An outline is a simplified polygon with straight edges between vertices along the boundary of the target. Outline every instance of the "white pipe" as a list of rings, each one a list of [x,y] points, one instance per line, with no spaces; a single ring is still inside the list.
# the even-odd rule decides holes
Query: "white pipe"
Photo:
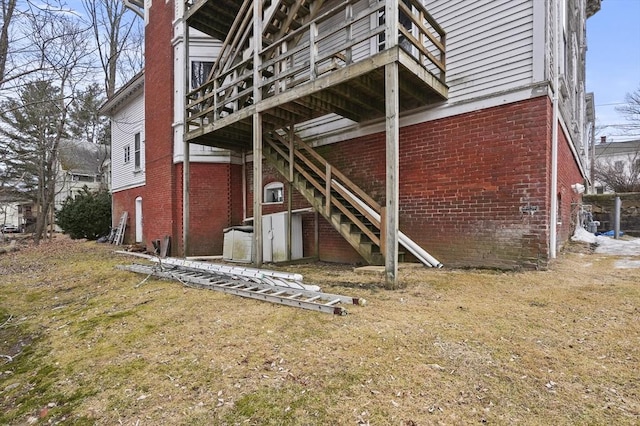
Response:
[[[400,244],[404,247],[424,264],[427,266],[432,267],[442,268],[443,264],[441,263],[408,237],[400,231],[398,233],[398,237]],[[338,187],[349,195],[351,199],[362,207],[375,219],[379,222],[381,221],[381,217],[378,213],[338,182],[332,179],[332,183],[336,184]]]
[[[554,53],[555,70],[554,74],[553,91],[552,136],[551,165],[550,214],[549,251],[549,256],[552,260],[556,258],[557,233],[557,222],[558,200],[557,196],[558,186],[558,131],[559,109],[559,85],[560,63],[560,36],[559,25],[560,15],[559,8],[560,0],[555,0],[554,27],[554,42],[555,46]]]

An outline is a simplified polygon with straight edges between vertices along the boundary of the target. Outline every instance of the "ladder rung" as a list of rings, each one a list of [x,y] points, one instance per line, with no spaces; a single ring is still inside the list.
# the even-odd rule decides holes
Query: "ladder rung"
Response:
[[[321,298],[320,297],[319,295],[312,297],[308,299],[306,299],[306,302],[312,302]]]
[[[325,304],[325,305],[330,306],[332,306],[340,302],[340,299],[335,299],[330,301],[326,303]]]
[[[302,293],[296,293],[294,294],[286,297],[289,299],[295,299],[302,295]]]

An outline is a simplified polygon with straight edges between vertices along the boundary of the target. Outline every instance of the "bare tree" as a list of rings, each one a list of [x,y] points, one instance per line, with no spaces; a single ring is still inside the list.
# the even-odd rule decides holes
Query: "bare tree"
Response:
[[[625,97],[625,104],[620,106],[616,107],[616,111],[624,115],[630,123],[629,125],[625,125],[625,131],[636,131],[640,130],[640,86],[633,92],[627,93]]]
[[[31,36],[33,16],[37,16],[39,21],[53,20],[57,19],[58,13],[64,10],[64,6],[61,0],[41,0],[37,2],[30,0],[24,0],[20,2],[16,0],[0,0],[3,10],[3,19],[0,37],[0,62],[2,70],[0,77],[0,88],[14,90],[33,74],[43,71],[46,66],[44,59],[41,55],[33,55],[37,49],[32,44]],[[8,83],[13,83],[12,87],[7,87]]]
[[[0,86],[4,78],[8,52],[9,48],[9,31],[13,18],[16,4],[16,0],[1,0],[2,14],[2,22],[0,30]]]
[[[36,227],[34,239],[37,244],[45,233],[54,205],[58,167],[58,149],[62,140],[68,136],[69,114],[75,98],[90,71],[90,51],[86,40],[85,31],[74,18],[61,14],[52,19],[49,11],[32,10],[25,21],[28,25],[25,29],[31,47],[23,54],[25,63],[34,61],[42,65],[38,70],[30,73],[30,80],[22,82],[17,94],[2,103],[0,110],[3,124],[0,128],[0,135],[4,136],[0,143],[5,160],[4,167],[15,175],[14,183],[22,185],[22,190],[30,190],[31,195],[38,205]],[[21,183],[16,179],[21,174]]]
[[[115,92],[119,74],[124,72],[124,81],[128,80],[142,68],[142,49],[140,20],[127,13],[128,9],[122,0],[82,0],[83,5],[89,17],[97,52],[104,75],[105,93],[110,98]],[[137,61],[131,60],[137,57]]]
[[[640,150],[632,153],[628,154],[626,160],[600,160],[595,163],[595,179],[603,184],[607,188],[617,193],[636,192],[640,192]]]

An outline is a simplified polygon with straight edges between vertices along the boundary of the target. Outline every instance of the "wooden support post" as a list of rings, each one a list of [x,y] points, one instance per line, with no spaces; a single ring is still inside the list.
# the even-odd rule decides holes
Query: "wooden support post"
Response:
[[[295,148],[294,139],[295,135],[294,126],[293,124],[290,126],[289,133],[289,182],[293,182],[294,178],[294,174],[295,166],[294,168],[295,158]]]
[[[385,252],[386,254],[386,215],[387,217],[386,210],[386,206],[382,206],[380,210],[380,252],[384,254]]]
[[[387,0],[385,7],[385,49],[390,49],[398,45],[398,23],[399,17],[398,4],[398,0]]]
[[[331,216],[331,189],[332,169],[330,163],[326,163],[326,170],[325,179],[326,177],[325,186],[325,212],[327,216]]]
[[[262,164],[263,152],[263,137],[262,114],[256,111],[253,115],[253,194],[254,256],[253,262],[256,267],[261,267],[263,262],[262,208],[263,178]],[[262,47],[262,1],[254,1],[253,8],[253,57],[254,61],[253,78],[253,92],[254,104],[260,103],[261,98],[261,76],[260,72],[261,62],[260,52]]]
[[[313,80],[316,78],[317,74],[316,60],[318,55],[318,50],[316,40],[318,34],[317,25],[316,23],[312,21],[309,28],[310,58],[310,79]]]
[[[254,257],[253,262],[256,267],[260,267],[263,262],[263,247],[262,224],[262,188],[263,184],[262,159],[262,116],[260,112],[253,115],[253,158],[253,209],[254,249]]]
[[[190,216],[190,175],[190,144],[184,135],[184,142],[183,172],[183,248],[183,254],[186,258],[190,253],[189,248],[189,238]]]
[[[190,195],[189,191],[190,183],[190,144],[186,137],[189,125],[187,121],[188,113],[186,110],[186,101],[184,106],[183,127],[183,203],[182,207],[183,211],[182,235],[183,239],[183,254],[185,257],[189,255],[189,238],[190,216]],[[190,70],[189,51],[189,26],[184,22],[184,46],[185,68],[184,85],[185,95],[189,90]]]
[[[345,22],[348,23],[345,27],[346,33],[346,40],[349,44],[353,38],[353,8],[352,4],[348,4],[345,9]],[[345,53],[345,57],[347,64],[352,64],[352,48],[348,47]]]
[[[319,261],[320,257],[320,254],[319,249],[320,251],[319,230],[319,224],[320,216],[319,212],[315,209],[315,221],[314,234],[315,254]]]
[[[394,62],[385,66],[385,88],[386,110],[386,206],[385,229],[385,274],[387,287],[393,289],[397,288],[398,258],[398,225],[399,203],[399,109],[398,82],[398,63]]]
[[[294,125],[291,123],[289,130],[289,181],[287,197],[287,232],[286,236],[287,240],[287,260],[292,260],[292,203],[293,195],[294,163],[295,159],[294,150]]]

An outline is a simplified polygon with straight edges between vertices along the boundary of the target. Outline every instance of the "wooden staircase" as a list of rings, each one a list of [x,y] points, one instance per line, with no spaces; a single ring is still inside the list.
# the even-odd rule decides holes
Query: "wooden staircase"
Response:
[[[207,99],[206,106],[211,107],[216,103],[223,106],[219,113],[221,117],[232,113],[253,104],[254,69],[253,50],[255,44],[253,40],[253,0],[245,0],[241,6],[223,44],[219,54],[205,83],[194,91],[200,91],[203,98]],[[269,7],[264,12],[265,23],[262,34],[262,46],[269,46],[290,32],[298,29],[316,16],[325,0],[278,0],[271,3]],[[287,48],[293,48],[300,40],[301,35],[291,39]],[[262,72],[262,77],[269,78],[274,75],[273,65],[271,70],[267,69]],[[187,107],[193,113],[197,114],[202,107],[196,109],[191,101]],[[280,49],[272,50],[270,56],[263,58],[268,61],[273,56],[279,54]],[[222,90],[217,94],[213,90],[215,85]],[[215,79],[216,83],[211,85]]]
[[[263,153],[265,159],[279,171],[305,198],[349,243],[363,258],[369,265],[384,265],[384,258],[381,252],[381,222],[384,223],[383,210],[380,205],[294,134],[293,141],[289,141],[283,132],[272,132],[265,135]],[[292,154],[295,160],[291,169],[290,162]]]

